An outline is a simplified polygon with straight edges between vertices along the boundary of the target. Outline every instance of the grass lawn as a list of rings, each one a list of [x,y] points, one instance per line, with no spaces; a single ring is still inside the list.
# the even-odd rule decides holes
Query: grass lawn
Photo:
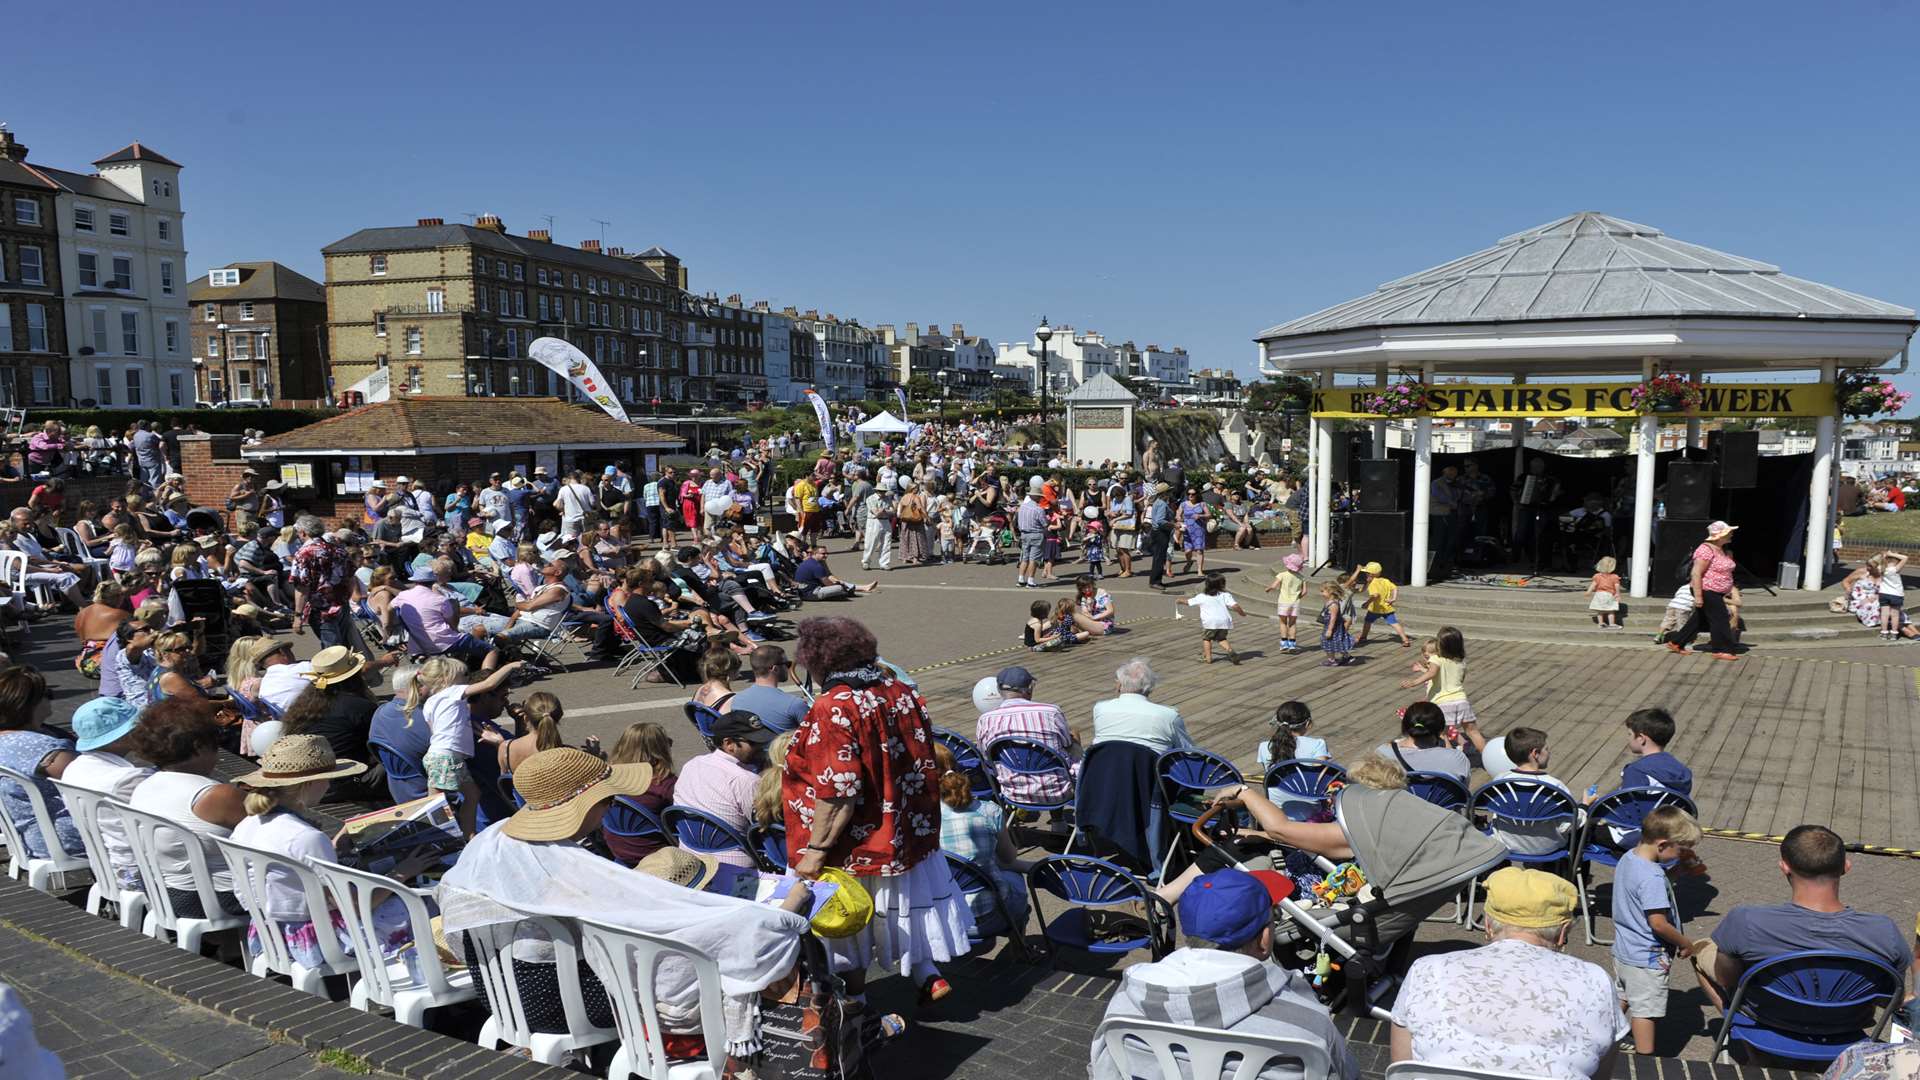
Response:
[[[1849,546],[1860,545],[1920,548],[1920,510],[1909,510],[1891,513],[1872,512],[1862,517],[1841,518],[1843,543]]]

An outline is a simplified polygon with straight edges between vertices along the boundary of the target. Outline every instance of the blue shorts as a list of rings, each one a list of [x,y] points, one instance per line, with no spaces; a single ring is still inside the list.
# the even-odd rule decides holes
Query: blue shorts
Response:
[[[1376,621],[1383,621],[1389,625],[1397,626],[1397,614],[1392,612],[1381,614],[1369,612],[1364,614],[1363,626],[1369,626]]]

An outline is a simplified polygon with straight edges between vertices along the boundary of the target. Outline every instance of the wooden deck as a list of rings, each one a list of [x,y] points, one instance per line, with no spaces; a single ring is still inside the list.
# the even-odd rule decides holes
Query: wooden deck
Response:
[[[1623,719],[1636,708],[1658,704],[1673,712],[1680,730],[1670,750],[1693,769],[1704,826],[1777,835],[1800,823],[1826,823],[1850,842],[1920,849],[1920,798],[1913,781],[1920,767],[1913,727],[1920,703],[1920,670],[1900,664],[1766,656],[1760,649],[1735,664],[1659,651],[1491,641],[1470,645],[1467,691],[1488,736],[1525,724],[1548,731],[1552,772],[1579,792],[1592,782],[1611,787],[1625,761]],[[1359,652],[1365,661],[1344,669],[1322,667],[1317,649],[1288,658],[1272,651],[1273,631],[1264,621],[1252,623],[1238,645],[1267,652],[1238,666],[1199,663],[1197,621],[1155,619],[1125,635],[1060,654],[1006,653],[917,674],[938,722],[972,735],[971,686],[980,678],[1017,663],[1036,673],[1038,699],[1060,704],[1084,740],[1091,729],[1091,703],[1113,695],[1112,670],[1132,655],[1148,656],[1162,681],[1154,700],[1179,707],[1195,740],[1251,771],[1275,705],[1290,698],[1306,701],[1337,761],[1352,762],[1399,731],[1396,710],[1424,695],[1397,685],[1410,674],[1415,652],[1379,637]]]

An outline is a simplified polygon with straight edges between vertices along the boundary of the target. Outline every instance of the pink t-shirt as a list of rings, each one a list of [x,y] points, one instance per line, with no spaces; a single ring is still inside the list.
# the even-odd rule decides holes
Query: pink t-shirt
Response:
[[[729,823],[744,833],[750,829],[757,774],[723,751],[714,750],[691,760],[681,769],[674,788],[673,803],[703,811]],[[723,852],[715,855],[721,862],[750,868],[755,865],[752,855],[743,852]]]
[[[1702,579],[1702,586],[1705,591],[1727,594],[1733,587],[1732,573],[1736,562],[1717,545],[1703,542],[1694,552],[1692,558],[1694,562],[1707,561],[1708,565]]]

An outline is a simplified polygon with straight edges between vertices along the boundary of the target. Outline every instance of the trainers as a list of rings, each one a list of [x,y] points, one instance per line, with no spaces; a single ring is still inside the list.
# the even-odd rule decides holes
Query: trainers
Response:
[[[745,640],[757,643],[763,643],[767,641],[766,637],[759,633],[748,629],[742,636]]]

